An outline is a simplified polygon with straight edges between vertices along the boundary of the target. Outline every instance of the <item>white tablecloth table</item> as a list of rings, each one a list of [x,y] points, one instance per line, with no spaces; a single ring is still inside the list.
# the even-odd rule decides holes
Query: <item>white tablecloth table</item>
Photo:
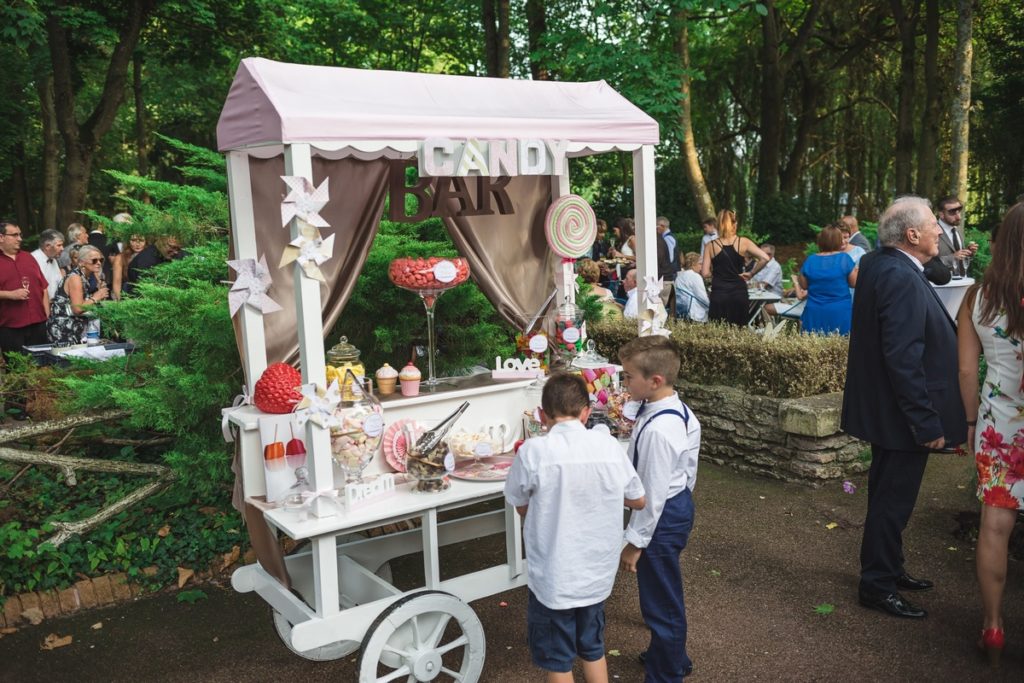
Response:
[[[956,320],[957,315],[961,302],[966,294],[967,288],[975,283],[975,279],[968,277],[958,279],[953,279],[948,283],[944,285],[933,285],[936,292],[952,318]]]

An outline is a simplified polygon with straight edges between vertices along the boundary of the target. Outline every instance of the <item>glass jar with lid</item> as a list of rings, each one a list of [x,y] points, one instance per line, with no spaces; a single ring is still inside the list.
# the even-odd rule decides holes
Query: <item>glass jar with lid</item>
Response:
[[[566,297],[563,304],[559,306],[554,316],[554,333],[551,345],[553,354],[552,365],[558,369],[568,369],[576,355],[582,350],[584,340],[583,311]]]
[[[349,342],[346,336],[342,336],[337,344],[327,351],[327,383],[336,378],[339,383],[343,402],[350,402],[359,398],[358,388],[353,392],[353,381],[347,378],[346,372],[350,372],[361,381],[365,374],[365,368],[360,359],[361,351]]]

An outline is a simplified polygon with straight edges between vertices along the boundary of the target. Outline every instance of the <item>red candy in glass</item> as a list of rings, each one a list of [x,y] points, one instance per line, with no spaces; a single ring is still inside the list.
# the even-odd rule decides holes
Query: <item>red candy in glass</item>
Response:
[[[402,288],[418,292],[442,291],[454,287],[468,279],[469,273],[469,265],[466,259],[457,257],[430,257],[428,258],[399,258],[392,261],[389,267],[388,275],[392,283]],[[437,264],[445,261],[449,262],[455,267],[455,276],[450,282],[441,282],[435,276],[434,269]]]

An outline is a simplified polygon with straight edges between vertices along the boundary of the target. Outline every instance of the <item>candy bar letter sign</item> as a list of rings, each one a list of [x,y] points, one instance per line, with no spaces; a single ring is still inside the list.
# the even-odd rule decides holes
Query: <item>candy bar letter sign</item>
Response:
[[[523,359],[511,358],[503,360],[500,356],[496,356],[495,361],[495,367],[491,374],[493,379],[521,379],[539,377],[543,375],[543,371],[540,368],[540,360],[535,358]]]
[[[361,484],[355,483],[345,485],[345,499],[348,509],[375,502],[380,499],[388,497],[395,492],[395,478],[393,474],[382,474],[370,483]]]
[[[388,190],[389,194],[389,219],[396,222],[419,222],[431,217],[485,216],[494,214],[509,215],[514,213],[514,206],[505,188],[511,180],[510,176],[493,177],[481,176],[476,179],[476,192],[472,191],[464,177],[438,177],[420,176],[415,185],[406,186],[406,168],[416,165],[415,160],[405,161],[392,161],[389,170]],[[416,212],[411,215],[405,213],[407,194],[415,198]]]
[[[474,175],[488,177],[526,175],[563,175],[568,140],[528,139],[484,140],[470,139],[459,141],[448,138],[429,138],[420,143],[419,156],[419,173],[421,177],[460,177]]]

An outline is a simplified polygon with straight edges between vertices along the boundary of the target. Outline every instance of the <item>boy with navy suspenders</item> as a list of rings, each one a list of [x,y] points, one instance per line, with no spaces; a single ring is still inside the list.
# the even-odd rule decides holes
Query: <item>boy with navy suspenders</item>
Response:
[[[680,559],[693,525],[694,507],[691,494],[695,482],[700,442],[700,422],[677,395],[674,385],[680,366],[678,351],[666,337],[651,336],[634,339],[619,350],[619,359],[623,366],[623,382],[634,400],[642,401],[627,451],[645,487],[647,504],[643,510],[633,511],[625,533],[626,544],[621,553],[620,568],[637,574],[642,617],[652,633],[648,649],[641,657],[646,669],[645,683],[677,683],[692,672],[693,666],[686,652],[687,629]]]

